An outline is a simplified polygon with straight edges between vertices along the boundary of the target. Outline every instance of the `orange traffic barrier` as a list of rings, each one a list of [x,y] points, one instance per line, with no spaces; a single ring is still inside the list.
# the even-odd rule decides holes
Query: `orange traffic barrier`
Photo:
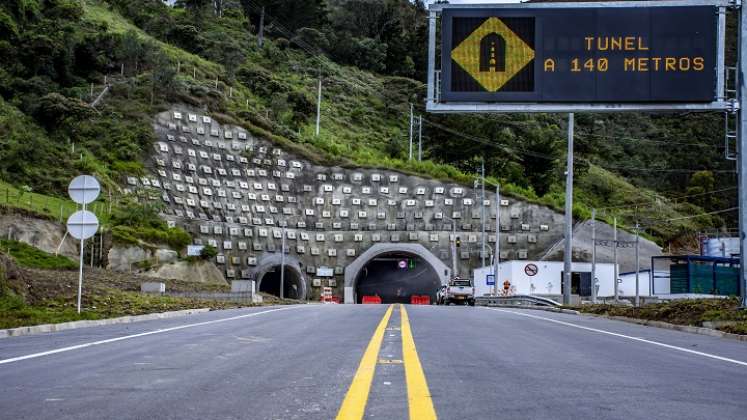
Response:
[[[381,298],[378,296],[363,296],[362,299],[362,304],[381,304],[382,302]]]
[[[414,305],[430,305],[430,296],[426,295],[413,295],[412,294],[410,303]]]

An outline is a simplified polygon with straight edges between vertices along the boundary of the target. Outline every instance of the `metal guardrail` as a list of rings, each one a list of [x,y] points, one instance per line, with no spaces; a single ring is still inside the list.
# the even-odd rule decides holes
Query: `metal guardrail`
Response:
[[[515,295],[511,296],[480,296],[475,298],[475,305],[482,306],[491,306],[514,305],[556,307],[561,307],[561,304],[551,299],[529,295]]]

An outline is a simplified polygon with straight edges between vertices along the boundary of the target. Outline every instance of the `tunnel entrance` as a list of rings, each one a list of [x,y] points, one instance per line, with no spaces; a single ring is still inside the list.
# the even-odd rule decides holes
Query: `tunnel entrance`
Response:
[[[355,282],[356,303],[361,303],[362,297],[377,295],[382,299],[382,303],[409,303],[412,295],[427,295],[431,297],[431,302],[435,301],[436,293],[442,282],[434,268],[422,258],[414,254],[403,252],[390,252],[375,256],[361,268]]]
[[[299,273],[294,269],[286,264],[284,271],[284,287],[283,294],[284,298],[293,299],[303,299],[303,295],[304,289],[302,283],[302,279]],[[259,292],[261,292],[280,297],[281,265],[272,266],[272,267],[259,278]]]

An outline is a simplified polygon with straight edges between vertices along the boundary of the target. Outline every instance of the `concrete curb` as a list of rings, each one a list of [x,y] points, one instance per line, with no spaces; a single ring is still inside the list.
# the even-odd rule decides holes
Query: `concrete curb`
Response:
[[[686,332],[695,334],[704,335],[720,338],[725,338],[747,342],[747,335],[743,335],[724,332],[715,329],[700,327],[673,324],[659,321],[640,319],[618,316],[611,316],[581,312],[581,315],[586,315],[614,320],[641,325],[665,329]]]
[[[208,312],[212,309],[209,308],[194,309],[166,312],[132,316],[126,316],[114,318],[98,320],[87,320],[67,322],[55,324],[44,324],[40,325],[0,330],[0,338],[30,335],[62,331],[67,330],[99,326],[131,323],[150,320],[172,318]]]
[[[490,308],[501,308],[524,309],[538,310],[542,311],[560,313],[577,315],[581,314],[580,312],[573,310],[554,307],[548,307],[525,305],[487,305],[483,307]]]

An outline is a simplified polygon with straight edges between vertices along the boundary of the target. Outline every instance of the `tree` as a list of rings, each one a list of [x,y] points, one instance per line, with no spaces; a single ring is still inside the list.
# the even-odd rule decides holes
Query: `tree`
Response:
[[[713,195],[708,193],[714,190],[715,180],[713,173],[707,170],[704,170],[693,173],[689,181],[686,193],[689,197],[688,201],[701,207],[708,211],[713,210]]]

